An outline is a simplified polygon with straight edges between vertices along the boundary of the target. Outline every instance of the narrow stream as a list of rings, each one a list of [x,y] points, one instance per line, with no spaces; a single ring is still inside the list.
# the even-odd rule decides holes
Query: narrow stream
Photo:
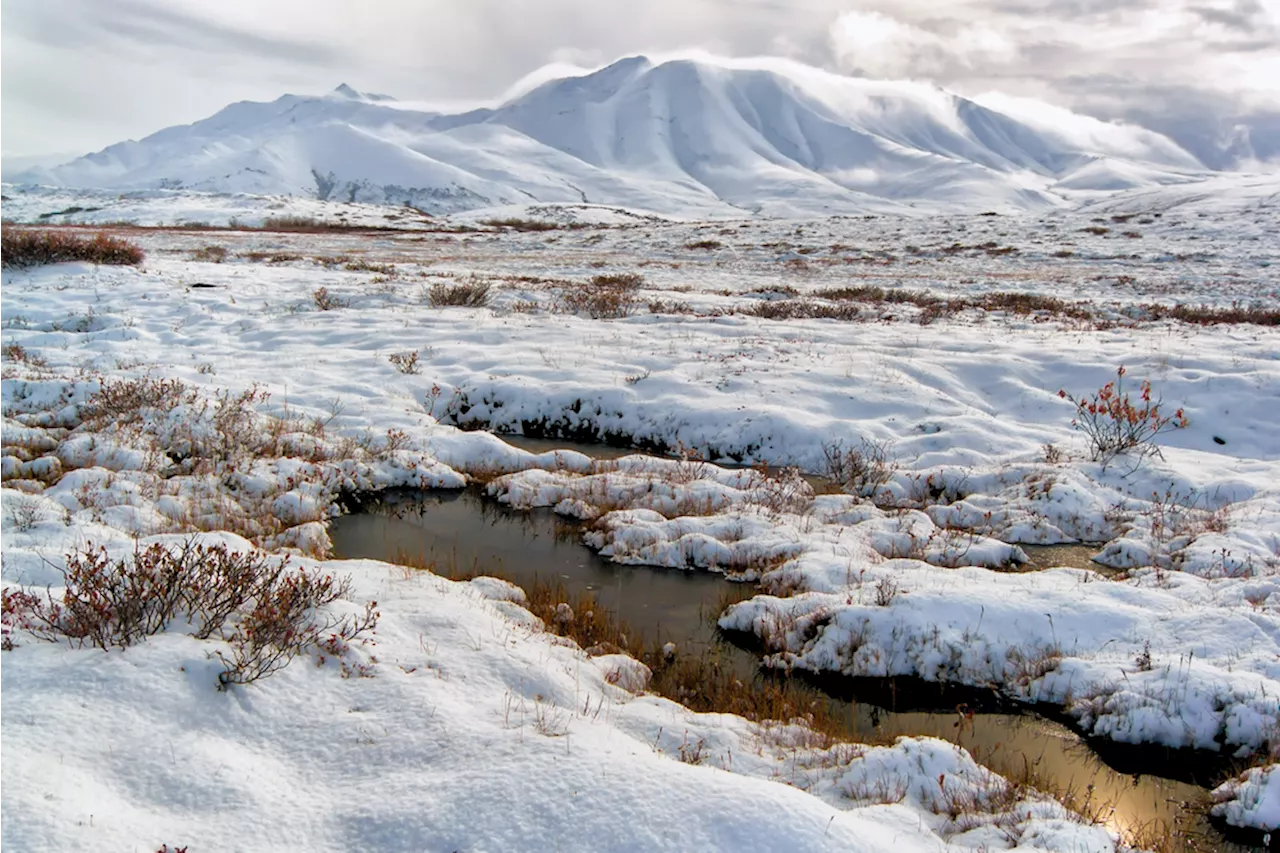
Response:
[[[484,497],[478,488],[465,491],[392,494],[330,523],[335,558],[370,558],[393,562],[406,556],[437,565],[441,574],[474,570],[498,572],[520,583],[559,577],[570,592],[591,591],[601,605],[617,611],[621,619],[652,637],[674,641],[683,652],[697,653],[713,647],[747,678],[759,675],[758,657],[750,649],[730,643],[714,626],[714,612],[728,587],[751,595],[748,585],[732,585],[713,573],[617,565],[604,560],[580,542],[576,527],[548,510],[514,512]],[[1114,752],[1106,763],[1094,748],[1066,726],[1028,710],[973,698],[974,691],[948,691],[913,678],[878,681],[823,677],[806,680],[806,688],[846,723],[850,741],[906,735],[938,737],[961,745],[998,773],[1017,776],[1027,761],[1041,774],[1082,792],[1092,786],[1092,802],[1115,803],[1109,822],[1118,829],[1163,825],[1176,841],[1175,850],[1243,851],[1257,849],[1228,842],[1206,818],[1207,789],[1215,763],[1208,757],[1163,761],[1160,748]],[[961,700],[980,711],[963,722],[955,707]],[[1170,778],[1136,770],[1158,765]]]

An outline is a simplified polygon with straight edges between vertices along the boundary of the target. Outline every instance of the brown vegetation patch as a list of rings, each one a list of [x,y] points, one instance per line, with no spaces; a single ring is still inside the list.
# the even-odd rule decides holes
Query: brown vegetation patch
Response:
[[[488,304],[491,285],[486,281],[476,279],[468,281],[464,281],[454,285],[439,283],[432,286],[428,296],[429,302],[432,307],[456,306],[461,307],[483,307]]]
[[[563,289],[557,301],[557,309],[569,313],[585,313],[594,319],[615,319],[629,316],[634,310],[638,302],[637,293],[644,280],[641,275],[634,273],[597,274],[588,283],[569,286]]]
[[[1190,324],[1205,326],[1223,324],[1253,324],[1267,326],[1280,325],[1280,308],[1257,305],[1245,306],[1234,302],[1231,306],[1223,307],[1199,306],[1182,304],[1169,306],[1154,304],[1143,305],[1139,308],[1152,320],[1175,320]]]
[[[271,264],[286,263],[302,259],[302,255],[294,253],[282,252],[249,251],[241,253],[240,257],[248,261],[255,262],[263,262]]]
[[[134,243],[100,232],[90,238],[71,231],[57,230],[41,230],[5,227],[0,234],[0,254],[4,268],[21,269],[64,262],[84,262],[113,265],[139,265],[145,257],[143,250]]]
[[[810,300],[780,300],[760,302],[744,312],[750,315],[772,320],[805,319],[832,319],[846,321],[857,321],[863,319],[861,312],[856,306],[845,304],[830,305]]]
[[[1003,311],[1019,315],[1045,314],[1076,319],[1090,319],[1093,315],[1084,303],[1069,303],[1056,297],[1024,292],[993,292],[970,296],[946,298],[918,290],[888,289],[877,286],[856,286],[821,290],[815,293],[817,297],[837,301],[857,301],[875,304],[913,304],[925,311],[928,320],[970,309],[976,309],[990,312]]]
[[[484,219],[480,224],[513,231],[526,232],[537,232],[559,230],[581,230],[591,226],[579,222],[565,223],[516,217]]]
[[[192,251],[191,255],[193,260],[202,262],[221,263],[225,260],[228,254],[227,248],[223,246],[214,245],[210,245]]]
[[[218,688],[252,682],[276,672],[296,656],[309,653],[345,658],[350,642],[374,630],[379,616],[375,602],[369,602],[360,617],[317,616],[318,609],[350,594],[350,580],[304,570],[286,571],[286,563],[259,553],[232,551],[222,544],[204,546],[191,537],[173,549],[157,543],[126,558],[111,560],[105,549],[87,546],[66,556],[66,592],[57,600],[48,590],[43,597],[27,589],[5,589],[3,599],[4,649],[13,650],[16,631],[50,642],[65,640],[81,648],[123,649],[185,622],[196,639],[222,638],[230,644],[230,654],[215,653],[225,668],[218,676]],[[356,663],[357,670],[366,675],[367,664]]]
[[[383,232],[391,230],[384,226],[357,225],[348,223],[323,220],[312,217],[289,215],[265,218],[259,227],[236,225],[239,230],[251,230],[306,233],[349,232]]]

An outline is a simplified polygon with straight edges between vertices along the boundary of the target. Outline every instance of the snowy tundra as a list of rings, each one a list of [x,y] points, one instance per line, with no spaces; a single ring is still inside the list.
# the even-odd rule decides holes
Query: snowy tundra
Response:
[[[290,555],[290,564],[350,578],[349,599],[325,605],[335,619],[377,600],[376,642],[297,661],[264,680],[217,689],[229,638],[197,639],[181,624],[121,651],[42,641],[6,617],[3,842],[14,849],[592,849],[1123,850],[1117,828],[1080,820],[1054,801],[1006,784],[952,745],[922,738],[883,747],[818,744],[793,722],[761,725],[728,715],[698,714],[646,692],[643,665],[619,655],[592,656],[548,631],[521,606],[522,592],[493,580],[459,583],[377,562],[323,560],[343,494],[399,486],[454,489],[476,478],[512,507],[546,506],[590,522],[587,543],[617,562],[721,572],[760,591],[722,614],[721,626],[759,635],[770,666],[987,685],[1013,700],[1055,705],[1092,736],[1267,759],[1280,721],[1280,349],[1280,220],[1274,192],[1240,180],[1230,193],[1119,195],[1073,213],[679,222],[612,208],[556,204],[407,222],[401,212],[309,200],[208,196],[120,199],[139,221],[237,220],[242,228],[111,228],[148,252],[141,266],[59,265],[3,272],[4,589],[60,596],[68,557],[101,545],[114,560],[203,531],[204,542]],[[1154,438],[1160,453],[1093,457],[1072,403],[1115,380],[1119,368],[1186,422]],[[1217,810],[1228,822],[1271,829],[1280,817],[1271,767],[1224,785]],[[476,428],[631,444],[669,454],[597,463],[577,452],[528,454]],[[1025,545],[1068,542],[1095,546],[1098,568],[1025,571]],[[6,216],[38,220],[41,208],[89,198],[6,188]],[[381,226],[375,230],[255,230],[264,218],[295,215]]]

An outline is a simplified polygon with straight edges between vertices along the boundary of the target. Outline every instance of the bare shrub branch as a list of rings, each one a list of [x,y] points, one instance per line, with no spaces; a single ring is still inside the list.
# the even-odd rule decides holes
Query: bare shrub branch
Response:
[[[100,427],[110,423],[126,424],[140,421],[148,410],[171,411],[181,405],[191,405],[198,399],[195,389],[178,379],[160,379],[144,377],[139,379],[125,380],[104,380],[98,391],[93,394],[80,409],[80,416],[85,423],[95,427]]]
[[[316,289],[312,294],[312,299],[315,306],[319,311],[327,311],[349,307],[350,301],[333,296],[326,287],[322,286]]]
[[[825,474],[846,492],[869,498],[882,486],[888,483],[897,469],[897,464],[890,456],[890,442],[861,438],[857,447],[847,447],[840,441],[824,445]]]
[[[42,603],[39,597],[27,591],[14,587],[4,589],[0,598],[0,650],[9,651],[15,648],[14,636],[17,631],[25,631],[40,639],[55,640],[56,637],[48,635],[43,624],[35,617]]]
[[[279,670],[297,655],[323,652],[344,658],[352,641],[375,629],[379,615],[374,601],[366,604],[362,614],[353,618],[316,614],[319,609],[351,594],[350,581],[303,570],[287,571],[287,560],[277,560],[260,553],[233,551],[221,544],[206,546],[191,538],[172,548],[156,543],[128,558],[110,559],[105,548],[89,546],[66,557],[65,590],[59,601],[48,591],[43,599],[27,590],[5,589],[3,600],[4,649],[13,648],[13,633],[20,630],[47,641],[66,639],[78,647],[125,648],[183,622],[199,640],[229,633],[230,654],[215,653],[226,668],[219,676],[219,686],[250,683]]]
[[[388,359],[397,370],[404,374],[416,374],[420,373],[419,356],[419,352],[415,351],[403,351],[389,354]]]

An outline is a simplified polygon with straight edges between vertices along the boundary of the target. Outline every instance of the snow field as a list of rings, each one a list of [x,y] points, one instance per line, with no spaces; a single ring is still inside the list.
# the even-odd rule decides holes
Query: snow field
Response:
[[[721,624],[764,637],[774,665],[991,684],[1014,699],[1062,705],[1086,731],[1121,741],[1264,753],[1277,724],[1277,457],[1270,426],[1280,397],[1279,341],[1270,327],[1160,323],[1097,329],[1069,321],[969,311],[922,327],[908,316],[871,323],[698,315],[721,300],[766,299],[754,287],[810,289],[850,275],[847,264],[795,272],[772,251],[745,247],[724,264],[682,249],[701,226],[652,226],[546,235],[486,235],[412,247],[380,237],[153,234],[142,238],[151,255],[140,270],[73,265],[3,275],[5,324],[4,359],[4,583],[56,586],[60,555],[91,541],[128,553],[135,538],[227,527],[264,548],[322,555],[339,493],[399,485],[452,487],[478,476],[512,506],[547,506],[594,523],[587,543],[620,562],[730,571],[774,591],[733,607]],[[952,773],[958,794],[990,786],[950,748],[909,740],[885,753],[908,790],[901,805],[843,809],[890,775],[863,753],[859,765],[805,752],[816,768],[804,781],[741,744],[770,738],[738,719],[696,716],[654,697],[627,698],[580,652],[554,644],[509,605],[489,604],[445,582],[364,563],[335,566],[383,606],[377,678],[344,681],[334,671],[297,664],[252,689],[219,695],[206,685],[208,646],[174,633],[116,655],[27,643],[6,657],[5,796],[5,841],[68,845],[101,830],[111,839],[183,843],[183,827],[218,841],[242,820],[244,850],[289,836],[338,850],[356,838],[508,848],[522,825],[547,844],[635,848],[797,843],[883,849],[894,831],[922,849],[989,844],[1009,824],[1029,849],[1111,849],[1105,830],[1067,822],[1049,806],[1001,805],[983,825],[961,828],[924,782]],[[1167,223],[1141,258],[1065,260],[1053,287],[1095,302],[1214,298],[1217,276],[1252,263],[1253,278],[1223,286],[1273,305],[1273,242],[1234,242],[1213,223]],[[790,477],[677,460],[594,461],[574,452],[531,454],[438,421],[447,414],[467,423],[625,437],[721,458],[821,470],[830,442],[885,441],[893,469],[868,501]],[[1190,427],[1161,437],[1163,455],[1134,470],[1089,462],[1057,388],[1097,389],[1121,362],[1190,415]],[[694,302],[694,314],[658,313],[600,322],[546,310],[555,288],[513,276],[583,280],[646,244],[643,297]],[[324,255],[361,239],[372,265],[397,252],[391,274],[289,262],[193,262],[189,249],[213,241]],[[137,418],[85,422],[89,397],[106,382],[182,379],[191,394],[135,408]],[[1098,542],[1100,559],[1124,575],[1063,569],[1023,574],[1017,545]],[[932,271],[957,293],[993,286],[995,264],[1011,264],[1029,289],[1049,265],[969,254]],[[928,243],[938,222],[888,227],[835,221],[810,225],[807,240]],[[422,287],[462,275],[493,276],[490,308],[431,308]],[[547,798],[585,830],[574,838],[509,795],[510,778],[558,779]],[[73,730],[70,770],[39,787],[52,733]],[[981,219],[972,229],[1000,229],[1029,255],[1038,226]],[[85,691],[116,709],[109,737],[86,724]],[[739,785],[788,817],[743,821]],[[819,798],[712,771],[732,750],[734,774],[800,783]],[[746,228],[750,245],[796,239],[794,223]],[[518,682],[527,722],[509,729],[495,717]],[[705,736],[707,760],[691,768],[655,755],[687,753]],[[587,692],[610,709],[608,725],[577,713]],[[1205,260],[1163,261],[1197,233]],[[355,789],[339,806],[303,796],[341,785]],[[401,372],[388,355],[419,352],[420,372]],[[1256,808],[1224,806],[1228,820],[1264,822]],[[561,727],[560,738],[535,731],[540,707]],[[620,824],[611,802],[651,802]],[[346,304],[319,311],[316,288],[325,287]],[[260,816],[278,810],[299,816],[273,829]],[[121,768],[129,743],[144,759]],[[1250,781],[1231,803],[1259,796]],[[352,706],[382,708],[369,723]],[[175,780],[173,766],[204,769]],[[302,742],[289,725],[309,720]],[[429,673],[436,654],[449,676]]]

